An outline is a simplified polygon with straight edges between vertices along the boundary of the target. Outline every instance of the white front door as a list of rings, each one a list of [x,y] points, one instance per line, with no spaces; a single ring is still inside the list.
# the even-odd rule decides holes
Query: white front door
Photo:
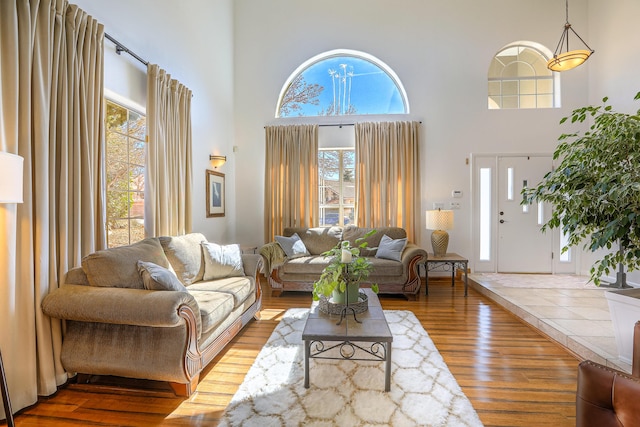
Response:
[[[530,188],[536,187],[542,180],[545,174],[552,170],[552,158],[548,156],[524,156],[520,157],[498,157],[497,217],[497,268],[498,272],[507,273],[511,272],[524,273],[551,273],[553,266],[553,232],[542,233],[540,229],[543,224],[547,222],[551,213],[551,207],[543,203],[528,205],[521,205],[523,198],[521,192],[525,187]]]

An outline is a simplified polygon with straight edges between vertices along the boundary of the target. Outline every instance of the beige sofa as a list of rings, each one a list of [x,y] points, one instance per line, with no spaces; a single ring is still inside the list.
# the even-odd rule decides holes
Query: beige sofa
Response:
[[[313,283],[318,279],[329,260],[321,255],[343,240],[349,241],[352,246],[356,246],[356,240],[365,236],[371,229],[349,225],[345,227],[284,228],[283,236],[289,237],[297,233],[309,254],[305,256],[288,257],[278,242],[271,242],[263,246],[259,251],[265,262],[265,270],[274,296],[278,296],[284,291],[313,291]],[[410,241],[402,251],[400,261],[376,257],[378,245],[385,234],[392,239],[406,238],[406,230],[396,227],[379,227],[375,233],[366,239],[368,246],[361,254],[368,257],[373,265],[373,269],[366,283],[377,283],[381,294],[402,294],[411,300],[415,300],[420,289],[419,264],[426,262],[427,252]]]
[[[260,255],[241,254],[238,245],[223,246],[207,243],[203,234],[193,233],[184,236],[149,238],[132,245],[99,251],[83,258],[82,268],[74,268],[67,273],[64,284],[43,299],[42,308],[45,315],[66,320],[66,326],[61,353],[61,362],[67,372],[88,375],[109,375],[169,382],[176,394],[188,396],[195,390],[202,370],[251,319],[258,316],[261,305],[261,290],[257,274],[261,266]]]

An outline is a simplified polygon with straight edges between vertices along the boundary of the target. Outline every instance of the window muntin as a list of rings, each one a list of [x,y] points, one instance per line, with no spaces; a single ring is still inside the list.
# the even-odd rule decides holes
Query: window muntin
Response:
[[[546,49],[540,45],[528,44],[522,42],[506,47],[497,53],[490,64],[488,75],[488,109],[495,109],[553,108],[559,106],[559,102],[554,102],[557,98],[556,92],[558,85],[558,76],[549,70],[546,65],[550,52],[546,54]]]
[[[106,164],[107,186],[107,247],[126,245],[144,239],[144,197],[146,116],[110,101],[107,101],[106,114]]]
[[[319,188],[319,226],[345,225],[353,224],[355,219],[355,149],[320,149],[318,153]]]
[[[290,77],[283,87],[276,112],[276,117],[317,116],[336,116],[356,114],[403,114],[409,112],[406,94],[398,78],[390,68],[373,56],[360,52],[345,50],[336,50],[319,55],[302,64]]]

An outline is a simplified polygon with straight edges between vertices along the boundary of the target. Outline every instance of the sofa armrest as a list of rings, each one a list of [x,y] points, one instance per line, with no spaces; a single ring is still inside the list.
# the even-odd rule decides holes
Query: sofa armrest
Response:
[[[637,402],[637,397],[640,393],[640,378],[632,377],[621,372],[590,361],[584,361],[579,364],[576,399],[576,427],[597,426],[632,426],[635,420],[640,419],[640,406]]]
[[[156,327],[176,327],[184,324],[185,320],[180,311],[188,308],[194,315],[197,326],[198,334],[200,330],[200,314],[198,306],[192,295],[187,292],[167,291],[154,291],[138,289],[99,287],[66,284],[48,294],[42,301],[42,309],[45,315],[55,318],[84,322],[91,322]]]
[[[271,242],[264,245],[260,248],[260,254],[263,258],[264,262],[264,271],[265,275],[270,275],[271,271],[279,265],[285,262],[286,256],[280,245],[276,242]]]
[[[252,277],[256,279],[262,265],[262,257],[258,254],[242,254],[243,265],[245,276]]]
[[[418,257],[423,258],[417,261],[422,262],[426,261],[427,255],[426,251],[419,246],[414,243],[408,243],[402,253],[401,262],[408,266],[412,259]]]

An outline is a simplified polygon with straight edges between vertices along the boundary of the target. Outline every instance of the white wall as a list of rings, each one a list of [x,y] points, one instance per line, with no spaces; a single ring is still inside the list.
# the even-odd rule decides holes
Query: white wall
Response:
[[[569,21],[596,52],[585,65],[561,75],[562,109],[489,111],[486,106],[486,77],[490,59],[502,46],[517,40],[536,41],[554,50],[563,28],[565,8],[562,0],[511,1],[505,0],[327,0],[319,3],[295,0],[185,0],[178,3],[170,0],[71,0],[105,24],[106,31],[146,59],[158,64],[193,90],[194,190],[194,229],[217,241],[259,245],[263,243],[264,145],[264,124],[273,124],[277,97],[286,79],[302,62],[324,51],[340,48],[360,50],[378,57],[395,70],[408,92],[412,119],[422,120],[422,211],[431,208],[434,201],[449,202],[452,189],[463,189],[462,208],[456,212],[456,229],[451,231],[450,250],[472,257],[470,237],[471,211],[470,166],[464,162],[470,154],[552,152],[561,133],[572,129],[557,123],[573,109],[609,96],[614,107],[622,111],[636,111],[638,103],[631,100],[640,87],[640,46],[632,36],[640,8],[638,0],[571,0]],[[111,43],[106,41],[106,87],[143,104],[146,98],[145,68],[126,55],[116,56]],[[226,155],[229,161],[219,170],[227,175],[227,215],[223,218],[205,218],[204,175],[210,153]],[[594,256],[583,255],[579,271],[587,273]],[[428,232],[421,229],[420,244],[428,248]]]
[[[494,0],[477,1],[467,0],[364,0],[309,2],[294,0],[235,0],[235,101],[237,160],[243,166],[237,177],[238,240],[263,244],[263,223],[260,214],[263,210],[264,154],[264,124],[273,123],[278,94],[288,76],[304,61],[322,52],[338,48],[360,50],[378,57],[396,72],[407,90],[412,116],[423,122],[421,139],[422,189],[421,212],[431,208],[434,201],[450,202],[453,189],[463,190],[462,208],[455,213],[456,228],[450,232],[450,250],[472,257],[470,226],[471,221],[470,166],[465,163],[471,153],[503,153],[552,152],[561,131],[557,122],[573,108],[587,103],[588,66],[561,75],[563,108],[542,110],[487,110],[487,71],[493,55],[508,43],[520,40],[537,41],[553,51],[562,31],[565,18],[564,2],[557,0],[516,1]],[[571,20],[581,36],[589,38],[586,17],[586,0],[571,2]],[[428,249],[429,233],[421,228],[425,218],[421,218],[419,244]]]
[[[233,68],[233,0],[193,0],[177,2],[170,0],[112,0],[106,1],[70,0],[105,25],[105,31],[144,59],[157,64],[193,91],[192,108],[193,152],[193,229],[205,233],[208,239],[223,242],[235,241],[236,216],[235,161],[232,151],[234,137],[233,132],[234,77]],[[105,87],[144,106],[146,102],[146,67],[126,54],[114,55],[115,47],[110,41],[105,40]],[[218,170],[226,175],[227,195],[226,216],[222,218],[206,218],[205,203],[205,171],[209,166],[209,154],[227,155],[228,162]]]

